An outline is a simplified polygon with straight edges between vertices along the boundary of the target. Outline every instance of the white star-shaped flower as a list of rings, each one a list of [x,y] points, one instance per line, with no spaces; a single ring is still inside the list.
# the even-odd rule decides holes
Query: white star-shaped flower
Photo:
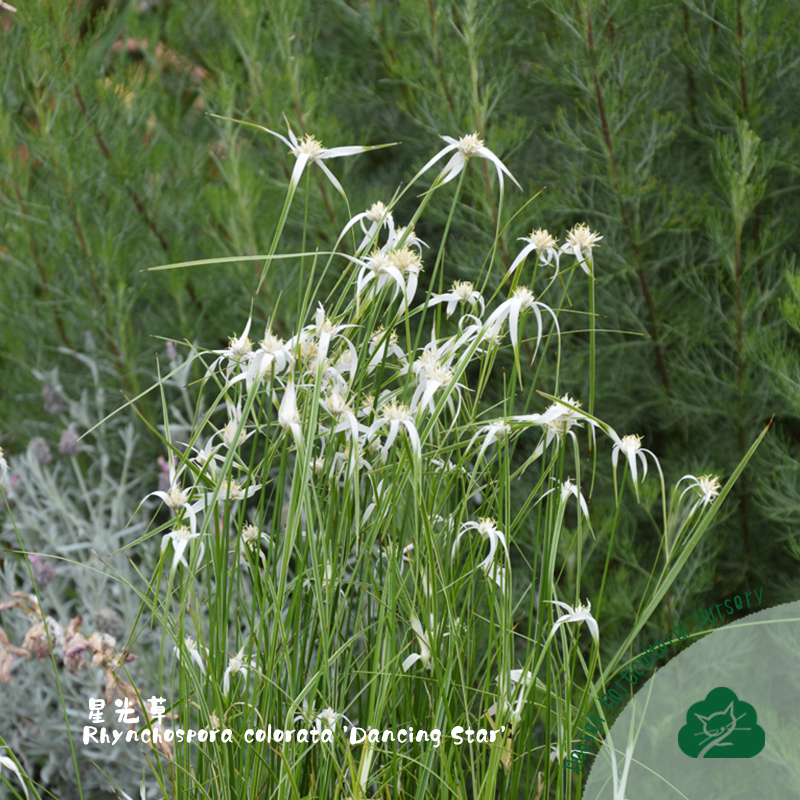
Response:
[[[365,211],[352,217],[340,234],[339,240],[343,239],[348,230],[359,223],[364,236],[355,253],[359,253],[369,244],[377,245],[377,235],[381,227],[386,227],[390,241],[394,235],[395,231],[393,216],[383,203],[378,201]],[[367,228],[366,222],[372,223]]]
[[[467,450],[471,449],[477,439],[483,436],[483,441],[476,462],[480,462],[487,448],[492,445],[503,440],[511,433],[511,426],[503,420],[494,420],[487,425],[479,429],[473,437],[468,446]]]
[[[242,541],[244,545],[250,548],[257,548],[262,541],[269,542],[269,537],[267,533],[261,530],[256,526],[250,523],[248,523],[243,526],[241,533]]]
[[[178,564],[181,563],[188,568],[189,565],[184,556],[185,552],[191,541],[200,538],[201,534],[193,531],[188,526],[180,525],[167,534],[162,537],[161,544],[161,552],[164,553],[168,545],[171,541],[173,549],[173,558],[171,570],[175,570]],[[204,550],[204,544],[200,541],[200,550],[198,556],[198,563],[201,561]]]
[[[522,710],[525,700],[525,690],[533,683],[533,672],[518,669],[514,669],[509,672],[507,680],[498,675],[499,700],[486,711],[492,716],[502,713],[509,715],[508,720],[512,727],[518,726],[521,718]]]
[[[249,337],[249,333],[253,318],[249,318],[241,335],[235,335],[229,338],[229,347],[220,350],[203,351],[203,355],[214,355],[218,357],[212,361],[206,372],[206,377],[210,376],[221,364],[226,363],[225,371],[226,378],[230,379],[233,369],[237,367],[245,370],[253,355],[253,346]]]
[[[244,653],[244,647],[234,656],[230,658],[228,666],[223,675],[223,694],[227,695],[230,688],[230,680],[231,676],[238,674],[246,677],[248,670],[256,670],[256,664],[255,659],[247,663]]]
[[[485,303],[480,293],[476,290],[471,282],[456,281],[453,285],[451,291],[447,293],[433,295],[428,304],[429,307],[445,302],[447,303],[446,313],[448,317],[454,312],[458,304],[474,306],[479,305],[481,314],[483,314],[485,309]]]
[[[206,670],[204,660],[200,650],[195,640],[191,636],[186,636],[184,642],[186,650],[190,657],[191,662],[196,663],[200,670],[204,675]],[[175,656],[180,659],[181,649],[176,645],[174,648]],[[208,654],[208,649],[204,647],[206,655]]]
[[[568,395],[564,395],[559,402],[554,402],[541,414],[520,415],[512,418],[520,422],[542,426],[545,437],[544,441],[540,442],[530,459],[537,459],[547,447],[554,441],[559,444],[566,435],[570,435],[577,444],[572,427],[581,427],[583,422],[587,422],[592,428],[593,433],[598,424],[580,411],[581,404]]]
[[[612,451],[612,466],[616,469],[620,453],[626,457],[638,500],[638,466],[640,461],[642,469],[642,481],[647,476],[647,462],[646,455],[650,456],[656,464],[657,470],[661,473],[660,465],[655,454],[641,446],[642,437],[635,434],[630,434],[620,438],[613,429],[609,429],[609,434],[614,444]]]
[[[399,143],[393,143],[370,146],[355,145],[326,148],[313,135],[306,133],[302,139],[298,139],[287,122],[288,139],[281,134],[256,124],[232,119],[211,113],[210,116],[246,125],[266,132],[282,141],[289,149],[296,159],[290,179],[290,191],[294,192],[307,165],[316,164],[323,172],[340,194],[344,197],[345,193],[343,188],[324,162],[329,159],[352,156],[364,152],[394,145]]]
[[[290,432],[294,438],[296,443],[300,444],[304,441],[301,425],[301,419],[296,400],[296,392],[294,383],[290,381],[285,387],[283,397],[280,404],[278,412],[278,423],[283,430]]]
[[[428,631],[424,630],[421,622],[416,615],[412,615],[410,619],[411,628],[415,633],[420,652],[409,655],[402,663],[401,668],[405,672],[418,661],[422,663],[423,667],[428,670],[431,670],[433,665],[432,646],[432,638],[435,627],[434,618],[432,614],[429,619],[429,626]],[[448,636],[450,632],[443,632],[441,636]]]
[[[469,521],[463,523],[454,543],[452,552],[454,556],[461,538],[471,530],[476,530],[482,538],[489,541],[489,552],[487,556],[478,566],[503,589],[505,582],[504,564],[495,565],[495,556],[498,546],[501,546],[505,554],[505,562],[508,563],[509,559],[508,549],[504,533],[498,529],[495,521],[489,518],[483,518],[478,521]]]
[[[698,507],[710,504],[719,495],[721,488],[718,476],[705,475],[698,478],[690,474],[686,474],[676,484],[678,485],[685,480],[689,480],[689,484],[680,495],[681,499],[688,492],[692,490],[697,490],[700,496],[691,509],[688,516],[691,516]]]
[[[537,330],[536,347],[537,351],[543,334],[542,311],[548,313],[553,320],[557,333],[560,337],[560,329],[556,315],[548,305],[535,300],[533,292],[527,287],[519,286],[513,290],[512,296],[501,304],[488,318],[486,322],[486,329],[494,335],[498,335],[506,319],[508,320],[510,337],[517,357],[520,342],[519,331],[519,320],[522,313],[532,311],[536,318],[538,328]]]
[[[581,511],[588,522],[589,520],[588,507],[585,499],[579,491],[577,486],[569,479],[562,482],[560,489],[561,502],[566,503],[571,495],[575,497],[579,504]],[[555,487],[545,492],[540,499],[557,490]]]
[[[413,451],[417,457],[421,458],[421,444],[419,435],[416,427],[414,415],[407,405],[395,401],[391,401],[382,405],[379,409],[379,416],[369,428],[367,438],[372,439],[383,426],[389,426],[389,432],[385,441],[381,448],[381,453],[384,459],[401,430],[405,429]]]
[[[464,168],[468,160],[473,157],[485,158],[493,163],[497,173],[501,190],[503,189],[503,174],[507,175],[520,190],[522,188],[511,173],[494,153],[486,147],[483,140],[475,133],[466,135],[457,140],[449,136],[440,136],[448,144],[434,156],[419,172],[420,176],[449,153],[454,153],[442,171],[441,180],[442,185],[449,182],[458,176]]]
[[[533,250],[537,251],[539,260],[542,264],[549,264],[555,258],[556,276],[558,273],[558,265],[561,252],[557,245],[557,241],[551,236],[547,230],[541,229],[535,229],[526,237],[521,237],[520,240],[526,242],[526,244],[509,267],[509,273],[513,273],[518,267]]]
[[[561,625],[570,622],[574,622],[581,623],[585,621],[595,642],[599,644],[599,628],[597,622],[593,617],[591,613],[591,604],[588,600],[585,606],[579,602],[575,608],[561,601],[548,601],[560,607],[568,612],[557,619],[550,635],[554,635]]]
[[[603,237],[590,230],[586,224],[581,223],[574,226],[572,230],[568,233],[566,242],[562,249],[566,253],[571,253],[580,263],[581,268],[587,275],[591,275],[593,271],[593,265],[592,250]]]

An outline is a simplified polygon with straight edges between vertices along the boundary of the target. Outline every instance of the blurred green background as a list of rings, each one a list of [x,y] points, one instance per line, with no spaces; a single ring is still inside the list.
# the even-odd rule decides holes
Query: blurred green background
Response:
[[[508,266],[531,228],[545,227],[558,236],[583,220],[604,237],[595,254],[599,313],[597,414],[623,434],[637,431],[666,464],[671,482],[686,473],[728,475],[768,420],[773,428],[671,602],[677,611],[763,585],[767,605],[799,597],[800,439],[800,279],[793,270],[799,235],[800,11],[795,0],[490,2],[303,0],[266,2],[70,1],[20,0],[16,15],[0,11],[0,267],[0,445],[9,453],[23,452],[32,436],[59,441],[41,385],[49,375],[74,397],[87,377],[65,349],[94,354],[112,407],[150,387],[167,360],[164,337],[216,348],[244,326],[261,269],[259,261],[148,273],[147,267],[187,260],[268,252],[294,161],[274,137],[207,116],[206,112],[252,121],[285,134],[284,114],[296,132],[314,133],[326,145],[403,143],[332,164],[355,213],[390,196],[443,145],[438,136],[479,132],[524,186],[523,193],[507,184],[502,222],[519,212],[501,239],[500,258]],[[471,164],[448,243],[446,281],[477,276],[498,215],[498,191],[491,164]],[[623,527],[604,611],[608,641],[629,624],[657,542],[647,491]],[[348,218],[347,206],[316,169],[298,193],[281,248],[300,251],[304,208],[315,236],[306,247],[330,247]],[[271,269],[255,304],[256,328],[277,312],[277,330],[292,331],[299,295],[299,263],[283,260]],[[572,396],[588,403],[587,319],[577,312],[567,324],[562,382]],[[138,469],[157,481],[159,444],[139,419]],[[593,497],[599,552],[606,552],[602,525],[610,488],[601,484]],[[419,237],[435,244],[446,220],[446,205],[428,214]],[[140,418],[157,425],[161,412],[158,391],[135,402]],[[586,309],[585,282],[576,280],[568,291],[576,309]],[[394,217],[403,225],[414,207],[411,200],[402,202]]]

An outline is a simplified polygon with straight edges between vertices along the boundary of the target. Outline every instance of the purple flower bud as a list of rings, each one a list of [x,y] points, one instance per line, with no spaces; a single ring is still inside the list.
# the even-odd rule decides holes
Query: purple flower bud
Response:
[[[28,558],[31,564],[34,582],[41,588],[47,586],[54,578],[56,574],[55,570],[52,564],[49,560],[42,560],[40,555],[30,555]]]
[[[95,629],[101,633],[108,634],[115,638],[120,638],[124,631],[124,625],[123,620],[119,613],[109,607],[104,607],[94,614],[94,621]]]
[[[69,429],[65,429],[62,433],[58,447],[59,453],[70,456],[74,456],[78,454],[82,448],[82,445],[77,434],[73,431]]]
[[[28,442],[27,451],[41,465],[49,464],[52,460],[52,453],[46,441],[41,437],[34,437]]]
[[[63,398],[53,386],[48,381],[42,388],[42,395],[46,413],[50,415],[56,415],[64,411],[65,406]]]

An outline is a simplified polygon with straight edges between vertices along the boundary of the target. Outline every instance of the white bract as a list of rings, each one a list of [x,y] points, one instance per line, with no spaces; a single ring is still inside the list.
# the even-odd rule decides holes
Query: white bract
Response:
[[[283,397],[280,404],[278,412],[278,424],[285,431],[290,432],[298,446],[303,443],[303,434],[301,426],[301,419],[296,400],[296,392],[294,384],[291,380],[285,387]]]
[[[243,526],[241,533],[242,541],[245,546],[256,549],[262,541],[268,542],[269,538],[266,532],[260,531],[255,525],[248,523]]]
[[[568,612],[557,619],[550,635],[554,635],[561,625],[570,622],[574,622],[581,623],[585,621],[595,642],[599,644],[599,628],[597,623],[591,613],[591,604],[588,600],[585,606],[579,602],[575,608],[561,601],[548,601],[558,606]]]
[[[522,286],[513,290],[512,296],[501,304],[488,318],[486,322],[486,329],[492,336],[498,336],[505,321],[508,320],[510,337],[516,354],[520,343],[519,329],[520,315],[531,310],[537,321],[537,328],[536,349],[538,350],[543,333],[543,324],[541,312],[544,311],[550,315],[555,325],[557,333],[560,337],[560,329],[556,316],[550,307],[545,304],[535,300],[533,293],[529,288]]]
[[[472,306],[479,305],[481,315],[485,310],[485,303],[481,294],[476,290],[471,282],[456,281],[453,285],[451,291],[447,293],[433,295],[428,303],[428,308],[444,302],[447,302],[446,313],[448,317],[454,312],[458,304],[468,305]]]
[[[580,264],[581,268],[587,275],[591,275],[593,271],[593,267],[592,250],[603,237],[590,230],[586,224],[580,223],[573,227],[567,236],[567,240],[562,248],[563,252],[573,254]]]
[[[489,563],[483,562],[478,567],[483,570],[488,579],[493,581],[502,592],[506,587],[506,578],[508,570],[506,566],[497,562],[493,561]]]
[[[173,558],[171,570],[175,570],[178,564],[181,563],[188,568],[188,563],[183,556],[191,541],[200,538],[201,534],[192,531],[189,527],[181,525],[177,527],[163,537],[161,541],[161,552],[164,553],[169,543],[172,543],[173,551]],[[199,546],[198,563],[201,561],[204,550],[204,545],[201,541]]]
[[[219,505],[223,505],[228,502],[232,503],[242,501],[251,497],[259,490],[261,489],[261,485],[250,485],[246,489],[242,487],[240,483],[234,479],[223,479],[219,484],[216,500]],[[207,493],[202,501],[198,502],[203,504],[205,509],[208,510],[213,498],[213,493]]]
[[[350,439],[344,443],[344,445],[333,454],[330,478],[331,477],[339,474],[346,470],[351,475],[362,469],[371,470],[373,465],[371,461],[367,456],[367,453],[364,447]]]
[[[14,760],[6,756],[0,755],[0,769],[4,768],[9,770],[15,774],[22,786],[26,797],[29,796],[27,784],[19,768]],[[5,747],[4,749],[10,753],[11,752],[9,748]]]
[[[332,148],[326,148],[314,136],[307,133],[299,141],[287,123],[288,139],[279,133],[258,125],[253,126],[266,132],[282,141],[296,158],[290,180],[290,189],[295,190],[306,166],[312,164],[317,165],[340,194],[345,197],[344,189],[324,162],[330,159],[350,156],[371,150],[393,145],[389,144],[370,146],[343,146]]]
[[[588,523],[589,520],[588,507],[585,499],[576,486],[569,478],[561,483],[560,492],[561,502],[566,503],[571,495],[577,499],[582,512]],[[556,488],[547,490],[541,497],[540,500],[556,490]]]
[[[329,706],[318,712],[311,708],[306,698],[301,705],[300,713],[296,714],[294,718],[295,721],[305,721],[309,723],[320,733],[326,730],[335,731],[340,725],[342,720],[346,720],[351,726],[353,724],[345,714],[338,712],[330,706]]]
[[[216,355],[217,357],[209,366],[206,372],[206,377],[212,374],[224,362],[226,378],[230,379],[231,373],[234,368],[245,367],[252,357],[252,343],[248,337],[252,321],[250,317],[241,335],[230,337],[228,347],[220,350],[203,351],[205,355]]]
[[[210,436],[206,443],[200,450],[193,446],[191,450],[196,454],[190,459],[200,470],[204,477],[207,477],[212,480],[216,479],[218,463],[223,464],[225,459],[217,452],[223,444],[223,442],[219,442],[212,444],[214,436]]]
[[[411,444],[412,450],[419,459],[421,455],[421,441],[415,423],[415,418],[408,406],[393,400],[382,405],[379,409],[379,416],[368,430],[368,438],[373,438],[381,428],[388,426],[389,432],[381,448],[382,455],[384,459],[401,430],[405,430]]]
[[[497,156],[485,146],[484,141],[475,133],[466,135],[457,140],[449,136],[440,136],[448,144],[424,165],[418,174],[423,174],[446,155],[453,152],[452,156],[443,169],[441,177],[441,185],[448,183],[459,175],[464,168],[469,158],[476,157],[487,159],[494,165],[498,176],[501,192],[503,187],[503,174],[507,175],[520,190],[521,187],[514,177]]]
[[[353,259],[361,268],[357,277],[356,290],[357,299],[369,289],[373,294],[380,293],[385,286],[393,282],[396,286],[393,298],[399,293],[405,294],[406,288],[402,273],[386,251],[376,250],[365,260]]]
[[[244,654],[244,647],[237,654],[229,659],[229,663],[223,675],[223,694],[228,695],[230,688],[230,677],[238,674],[246,678],[247,670],[256,670],[256,663],[253,659],[248,663]]]
[[[391,213],[383,203],[378,201],[367,210],[352,217],[340,234],[340,240],[355,224],[359,223],[364,236],[355,252],[360,253],[370,243],[377,244],[376,238],[381,226],[387,228],[390,242],[394,234],[395,230],[393,217]],[[371,223],[368,229],[364,221]]]
[[[259,344],[259,348],[253,354],[247,365],[247,369],[230,381],[229,386],[244,379],[248,389],[268,375],[280,375],[292,364],[293,360],[289,344],[266,328],[264,336]]]
[[[336,421],[331,433],[345,431],[352,441],[358,441],[361,432],[369,430],[357,420],[356,416],[344,395],[337,390],[333,390],[329,395],[320,398],[320,405]]]
[[[630,434],[620,438],[613,429],[609,429],[609,434],[614,443],[612,450],[612,464],[616,472],[620,452],[627,460],[638,499],[638,467],[640,461],[642,469],[642,481],[647,476],[647,454],[653,459],[660,474],[662,472],[656,455],[651,451],[641,447],[642,436]]]
[[[442,366],[450,368],[460,346],[469,339],[469,335],[463,334],[458,337],[451,337],[440,340],[436,338],[434,329],[432,332],[430,341],[424,345],[419,356],[411,363],[408,356],[398,375],[405,375],[410,369],[419,379],[436,366]],[[474,331],[470,329],[469,334]]]
[[[492,716],[501,715],[508,715],[508,721],[512,727],[518,726],[521,718],[522,710],[526,697],[525,689],[533,683],[533,674],[529,671],[525,671],[521,669],[514,669],[509,672],[508,678],[498,677],[499,699],[486,712]]]
[[[689,484],[680,495],[681,499],[688,492],[692,490],[697,490],[700,495],[699,499],[695,502],[690,511],[688,516],[691,516],[698,507],[710,504],[719,495],[721,488],[718,476],[707,475],[696,477],[690,474],[686,474],[677,483],[678,487],[685,480],[689,481]]]
[[[398,228],[390,234],[387,244],[387,249],[396,249],[404,246],[416,248],[420,257],[422,252],[422,247],[428,247],[428,245],[416,236],[413,224],[411,224]]]
[[[380,364],[385,362],[389,356],[394,356],[401,360],[405,359],[406,355],[403,350],[399,347],[397,334],[393,331],[386,331],[380,326],[374,333],[370,340],[369,346],[370,360],[367,365],[367,370],[368,374],[372,373]]]
[[[184,643],[191,661],[197,665],[202,673],[205,673],[206,669],[203,657],[197,644],[193,638],[186,635]],[[179,647],[175,645],[174,651],[177,658],[180,659],[181,652]],[[208,654],[208,649],[204,647],[206,657]]]
[[[454,372],[443,364],[435,362],[419,373],[418,378],[419,382],[411,401],[411,408],[415,410],[420,407],[427,407],[432,414],[435,410],[434,395],[439,389],[448,387],[454,380]],[[455,383],[453,393],[457,395],[460,404],[460,389],[465,387],[461,384]],[[448,401],[452,410],[452,397],[448,397]],[[453,412],[456,417],[457,412]]]
[[[341,338],[351,350],[354,358],[356,358],[355,348],[350,340],[341,334],[343,330],[357,327],[351,324],[335,323],[326,315],[323,305],[320,303],[315,314],[315,321],[313,326],[308,326],[304,331],[315,334],[318,342],[319,359],[321,363],[327,358],[330,345],[336,338]],[[305,338],[301,334],[301,341]]]
[[[520,240],[527,243],[514,260],[509,268],[509,273],[513,273],[518,267],[532,251],[537,251],[539,260],[543,264],[549,264],[555,258],[556,276],[558,272],[559,259],[561,252],[557,245],[557,241],[551,236],[547,230],[539,229],[535,229],[526,237],[521,237]]]
[[[225,447],[229,449],[238,447],[246,441],[255,431],[248,432],[242,424],[242,416],[241,401],[235,407],[231,404],[227,403],[229,419],[227,424],[223,427],[219,434]],[[241,425],[241,430],[237,437],[237,432]]]
[[[341,724],[341,720],[346,720],[352,728],[353,724],[345,714],[335,711],[332,707],[328,706],[314,716],[314,722],[315,726],[319,732],[325,729],[335,730]]]
[[[142,502],[153,496],[160,498],[176,515],[180,520],[184,513],[188,516],[192,531],[196,530],[196,504],[188,504],[193,489],[182,489],[180,481],[180,477],[185,467],[177,468],[174,458],[170,458],[169,465],[169,487],[168,491],[156,490],[146,495]]]
[[[496,569],[495,556],[498,546],[501,546],[505,554],[505,561],[508,562],[509,558],[508,549],[504,533],[498,529],[495,521],[489,518],[482,518],[478,521],[468,521],[463,523],[453,546],[452,552],[453,556],[462,537],[472,530],[477,531],[482,539],[489,541],[489,552],[487,556],[478,566],[486,572],[487,576],[495,580],[500,588],[504,588],[505,572],[501,563],[501,570]]]
[[[487,448],[492,445],[505,439],[511,433],[511,426],[503,420],[494,420],[487,425],[479,429],[473,437],[469,444],[467,450],[471,449],[475,442],[482,436],[483,442],[477,457],[477,463],[481,460]]]
[[[564,395],[559,402],[554,402],[541,414],[520,415],[512,418],[516,421],[541,426],[545,436],[544,440],[540,442],[531,457],[532,460],[538,458],[551,443],[560,444],[565,436],[569,435],[577,447],[577,440],[573,428],[582,426],[582,422],[586,422],[591,426],[593,434],[597,423],[588,417],[580,411],[580,403],[568,395]]]
[[[423,271],[422,261],[419,253],[413,250],[406,244],[398,249],[389,250],[387,256],[390,264],[402,277],[405,281],[404,302],[406,308],[413,299],[416,292],[419,274]]]
[[[423,667],[428,670],[432,669],[432,663],[431,642],[429,637],[429,633],[424,630],[420,621],[415,615],[410,618],[410,624],[416,636],[420,652],[409,655],[403,662],[401,668],[405,672],[418,661],[422,662]],[[430,622],[430,629],[432,632],[434,625],[433,618],[431,615]]]

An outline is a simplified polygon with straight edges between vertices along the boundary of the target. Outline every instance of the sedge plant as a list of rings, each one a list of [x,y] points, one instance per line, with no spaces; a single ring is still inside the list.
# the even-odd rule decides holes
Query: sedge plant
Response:
[[[507,273],[494,258],[499,236],[521,223],[486,220],[495,240],[470,268],[483,276],[478,287],[462,280],[447,254],[449,221],[437,242],[422,242],[415,232],[427,209],[442,204],[452,220],[477,156],[496,167],[500,210],[508,167],[475,133],[448,142],[396,196],[355,215],[349,210],[334,248],[313,250],[314,230],[303,230],[304,252],[281,252],[280,236],[300,179],[296,165],[270,253],[247,258],[265,263],[260,285],[285,262],[304,264],[298,316],[288,339],[280,336],[259,297],[226,348],[212,351],[190,346],[177,370],[196,379],[181,391],[197,397],[193,418],[175,427],[171,418],[172,373],[160,381],[165,421],[156,431],[170,452],[169,485],[147,497],[154,525],[131,546],[150,553],[138,584],[142,622],[160,633],[161,651],[157,702],[132,697],[144,714],[143,730],[156,726],[164,744],[153,750],[153,778],[166,798],[410,798],[579,797],[587,748],[575,744],[584,716],[601,710],[597,696],[630,656],[632,646],[705,535],[720,505],[753,452],[751,448],[724,486],[711,476],[685,476],[671,488],[656,454],[591,413],[603,380],[593,367],[598,328],[592,311],[588,337],[591,389],[588,411],[560,380],[562,318],[585,313],[567,301],[572,278],[594,281],[603,261],[594,251],[602,237],[583,224],[572,228],[563,246],[541,229]],[[646,483],[661,542],[631,634],[616,652],[604,652],[602,600],[621,507],[637,502]],[[615,516],[593,523],[592,490],[596,471],[613,476]],[[600,586],[585,585],[585,558],[588,551],[607,565]],[[501,403],[487,403],[488,381],[505,387]],[[409,219],[397,219],[400,202],[418,204]],[[429,170],[445,155],[450,158],[431,183]],[[202,268],[188,261],[157,269]],[[232,258],[202,261],[218,270]]]

